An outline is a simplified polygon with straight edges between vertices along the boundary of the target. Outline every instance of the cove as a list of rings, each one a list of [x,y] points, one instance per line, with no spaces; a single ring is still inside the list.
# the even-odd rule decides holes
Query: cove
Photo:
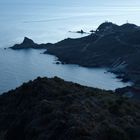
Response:
[[[56,64],[57,59],[55,56],[46,54],[41,54],[45,51],[43,50],[36,50],[32,49],[24,50],[17,51],[9,49],[3,50],[5,49],[0,49],[0,65],[1,63],[0,70],[0,92],[1,94],[9,90],[14,89],[19,86],[23,83],[34,79],[39,76],[42,77],[46,76],[47,77],[52,77],[56,76],[61,78],[67,81],[71,81],[83,85],[91,87],[95,87],[108,90],[115,90],[115,89],[131,85],[131,83],[124,83],[119,79],[116,78],[116,75],[111,73],[107,72],[107,69],[99,68],[87,68],[76,65],[66,64]]]

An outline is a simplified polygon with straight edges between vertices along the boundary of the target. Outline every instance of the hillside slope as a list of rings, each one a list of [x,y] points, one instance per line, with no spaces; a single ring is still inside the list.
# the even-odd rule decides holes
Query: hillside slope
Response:
[[[94,140],[92,139],[101,140],[140,140],[140,107],[139,103],[134,102],[115,95],[109,92],[97,89],[85,87],[80,85],[64,81],[56,77],[52,79],[44,78],[38,78],[35,80],[24,84],[20,87],[16,89],[4,94],[0,96],[0,140]]]

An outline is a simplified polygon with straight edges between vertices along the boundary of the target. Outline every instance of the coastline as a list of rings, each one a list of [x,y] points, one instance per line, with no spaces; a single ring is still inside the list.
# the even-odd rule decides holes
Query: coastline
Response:
[[[100,25],[95,32],[90,35],[80,38],[74,39],[68,38],[53,44],[52,43],[42,44],[37,44],[29,38],[25,37],[22,43],[14,45],[11,49],[17,49],[15,50],[32,48],[35,49],[43,49],[41,48],[48,50],[44,52],[45,53],[50,54],[56,56],[61,63],[68,64],[76,64],[84,67],[95,68],[100,68],[105,67],[109,69],[109,72],[111,72],[117,75],[117,78],[121,79],[124,83],[129,81],[133,83],[132,87],[134,91],[140,88],[140,77],[138,72],[140,67],[136,67],[139,65],[140,46],[139,48],[140,42],[138,36],[140,33],[140,27],[134,24],[130,24],[128,23],[120,26],[110,22],[105,22]]]

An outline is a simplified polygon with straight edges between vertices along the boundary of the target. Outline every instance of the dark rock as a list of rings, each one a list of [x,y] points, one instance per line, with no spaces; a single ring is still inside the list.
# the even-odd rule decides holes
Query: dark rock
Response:
[[[90,31],[91,33],[95,33],[97,31],[91,30]]]
[[[62,64],[60,62],[56,62],[56,64]]]
[[[9,48],[17,50],[20,49],[31,49],[29,48],[38,49],[46,49],[46,44],[40,44],[34,43],[34,41],[26,37],[25,37],[22,43],[20,44],[16,44],[13,46]]]
[[[82,30],[78,31],[76,32],[78,33],[82,33],[80,34],[86,33]]]

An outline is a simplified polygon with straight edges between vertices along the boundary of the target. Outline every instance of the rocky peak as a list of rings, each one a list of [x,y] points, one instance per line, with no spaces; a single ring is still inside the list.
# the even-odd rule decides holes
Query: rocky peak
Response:
[[[119,26],[111,22],[105,22],[101,24],[97,29],[98,32],[103,32],[112,31],[118,29]]]
[[[34,41],[26,37],[24,37],[24,39],[22,43],[20,44],[16,44],[12,47],[9,48],[16,49],[24,49],[33,48],[37,48],[40,46],[38,44],[34,43]],[[43,47],[44,47],[44,46],[43,45]]]
[[[130,31],[137,30],[137,28],[138,26],[134,24],[127,23],[122,25],[121,25],[119,29],[122,31]]]
[[[24,37],[23,44],[26,44],[31,45],[35,44],[34,41],[26,37]]]

